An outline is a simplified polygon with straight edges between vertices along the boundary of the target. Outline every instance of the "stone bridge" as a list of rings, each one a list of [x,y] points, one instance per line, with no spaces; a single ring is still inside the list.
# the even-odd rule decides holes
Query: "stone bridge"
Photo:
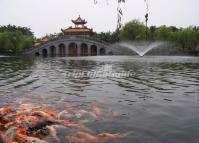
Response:
[[[106,55],[111,54],[111,45],[109,44],[90,37],[86,37],[68,36],[63,36],[50,41],[46,43],[33,48],[27,50],[25,53],[26,55],[45,56],[43,57],[52,56],[64,56],[89,56]]]

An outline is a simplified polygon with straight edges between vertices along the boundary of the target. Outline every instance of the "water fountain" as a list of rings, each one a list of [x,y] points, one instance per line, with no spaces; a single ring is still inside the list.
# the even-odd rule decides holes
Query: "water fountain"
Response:
[[[129,49],[137,53],[138,55],[143,56],[148,52],[153,49],[158,48],[164,45],[166,43],[164,42],[155,42],[145,41],[142,41],[138,42],[123,42],[116,44],[120,46],[120,47],[124,47]]]
[[[132,51],[136,52],[138,55],[143,56],[148,52],[153,49],[155,48],[164,47],[162,46],[166,43],[164,42],[154,42],[148,41],[148,28],[149,12],[149,2],[148,0],[144,0],[144,1],[146,4],[146,12],[145,16],[146,30],[145,29],[146,33],[146,41],[142,41],[130,42],[122,42],[118,43],[112,47],[116,47],[111,49],[115,50],[117,52],[119,51],[121,54],[123,49],[124,51],[124,48],[130,49]]]

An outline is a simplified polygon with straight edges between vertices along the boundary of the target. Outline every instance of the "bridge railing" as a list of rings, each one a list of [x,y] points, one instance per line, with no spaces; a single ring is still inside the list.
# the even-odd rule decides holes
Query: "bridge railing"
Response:
[[[69,39],[78,38],[82,39],[95,41],[101,43],[102,43],[106,45],[110,45],[110,43],[106,42],[95,37],[82,36],[74,35],[76,36],[71,36],[63,35],[65,36],[60,36],[56,38],[51,39],[50,41],[54,41],[67,38]]]

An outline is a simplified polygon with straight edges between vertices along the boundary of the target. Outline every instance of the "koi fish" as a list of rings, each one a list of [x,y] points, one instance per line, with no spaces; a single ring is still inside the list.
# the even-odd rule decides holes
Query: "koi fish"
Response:
[[[17,134],[15,138],[18,143],[49,143],[47,141],[41,140],[37,138],[33,137],[29,137],[25,135],[18,134],[18,136]]]
[[[16,134],[16,133],[15,129],[8,129],[4,134],[2,137],[3,143],[12,143],[14,138]]]
[[[28,129],[28,133],[32,134],[31,133],[33,132],[41,129],[54,124],[54,122],[50,121],[44,121],[42,122],[41,122],[33,126],[30,126]]]
[[[127,134],[115,134],[105,133],[101,133],[97,135],[97,137],[102,138],[107,138],[118,139],[127,137]]]
[[[48,129],[50,135],[58,142],[59,142],[59,138],[57,136],[57,132],[55,128],[56,127],[50,126],[45,127]]]
[[[65,136],[65,140],[69,141],[71,143],[100,143],[97,138],[97,137],[91,134],[84,132],[78,132],[70,136]]]
[[[92,112],[97,116],[95,117],[99,117],[102,113],[102,112],[98,105],[96,104],[94,105],[92,105]]]
[[[0,134],[0,143],[4,143],[3,137],[1,131]]]
[[[45,119],[50,120],[56,119],[52,117],[52,116],[45,112],[41,111],[36,111],[31,114],[33,116],[38,116]]]
[[[12,109],[9,107],[3,107],[5,108],[0,108],[0,115],[2,115],[12,112]]]

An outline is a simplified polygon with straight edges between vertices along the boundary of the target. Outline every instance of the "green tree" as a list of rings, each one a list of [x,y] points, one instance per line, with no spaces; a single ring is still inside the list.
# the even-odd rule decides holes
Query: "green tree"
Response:
[[[31,30],[29,28],[23,27],[18,26],[18,27],[14,25],[9,25],[5,26],[0,26],[0,33],[5,32],[20,32],[24,35],[27,35],[34,36],[33,32],[31,32]]]
[[[149,29],[149,39],[151,40],[155,40],[155,32],[157,29],[157,27],[155,26],[151,26]]]
[[[21,53],[24,49],[29,48],[32,46],[33,42],[33,36],[27,35],[25,35],[21,32],[2,32],[4,33],[0,33],[0,52],[2,53],[17,54]]]
[[[110,43],[115,43],[119,41],[119,36],[118,38],[119,34],[119,31],[117,30],[114,32],[105,32],[107,33],[103,32],[102,32],[96,35],[96,39],[97,38],[103,41]]]
[[[171,40],[171,37],[173,33],[173,29],[170,27],[168,27],[164,25],[165,26],[161,26],[156,29],[154,33],[155,39],[156,40]]]
[[[131,21],[124,25],[120,31],[119,35],[119,39],[122,40],[142,40],[146,38],[145,35],[145,25],[137,20],[132,20],[134,21]]]
[[[188,28],[183,29],[177,32],[176,32],[174,37],[176,42],[180,45],[183,51],[189,52],[193,52],[195,51],[197,46],[199,43],[199,32],[192,27],[188,27]]]

